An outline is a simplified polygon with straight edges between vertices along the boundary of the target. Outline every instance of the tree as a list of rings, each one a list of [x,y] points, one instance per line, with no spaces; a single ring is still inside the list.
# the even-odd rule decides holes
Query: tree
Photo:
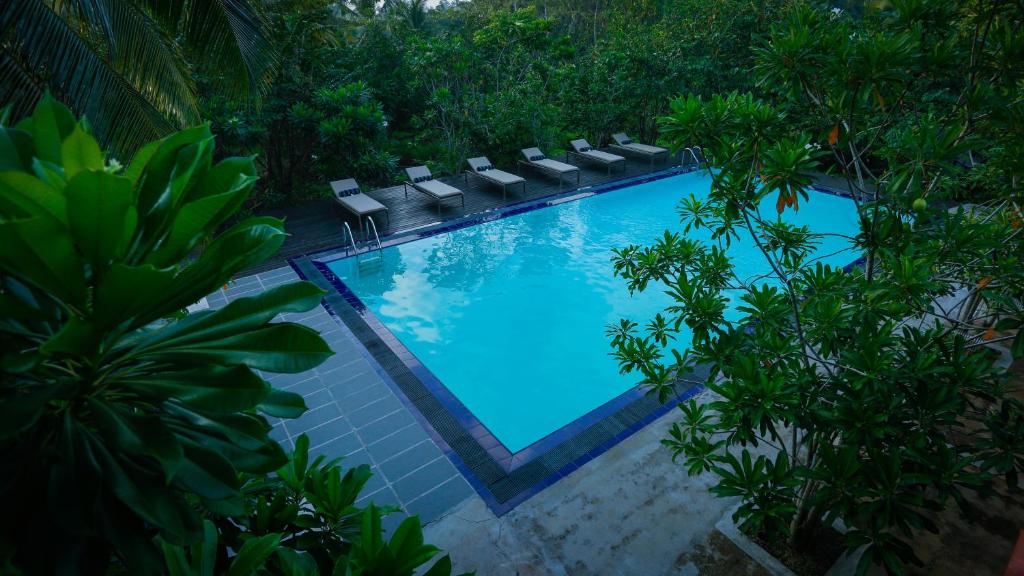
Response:
[[[118,154],[128,155],[146,142],[200,121],[198,94],[194,76],[198,70],[206,74],[221,90],[243,98],[258,98],[268,90],[276,69],[276,55],[267,37],[260,4],[243,0],[191,0],[168,2],[155,0],[99,1],[10,0],[0,7],[0,102],[13,103],[16,116],[27,114],[48,90],[67,103],[79,114],[89,114],[102,145],[113,147]]]
[[[641,330],[630,320],[609,328],[623,371],[637,371],[654,390],[667,398],[677,378],[701,364],[711,368],[707,386],[721,399],[681,405],[682,418],[665,441],[691,474],[711,472],[720,478],[713,492],[742,501],[735,517],[746,531],[804,547],[818,528],[841,518],[848,527],[846,546],[865,549],[858,573],[877,563],[893,574],[917,559],[910,544],[917,529],[936,530],[932,513],[953,503],[967,510],[967,492],[989,490],[1000,478],[1013,488],[1024,463],[1024,405],[1005,391],[1005,370],[987,346],[1005,340],[1016,358],[1024,355],[1021,200],[1014,164],[1002,164],[996,150],[1019,143],[1019,132],[991,144],[975,137],[992,132],[1020,102],[1020,75],[1004,37],[984,39],[984,30],[1009,30],[1017,17],[1003,4],[979,13],[964,6],[933,12],[929,3],[897,2],[893,10],[860,18],[797,5],[757,51],[756,70],[763,86],[777,97],[777,105],[743,94],[676,98],[661,123],[663,139],[675,148],[701,144],[711,159],[709,197],[682,199],[680,209],[684,230],[708,229],[715,241],[708,247],[671,232],[651,247],[631,246],[616,253],[616,268],[635,292],[663,286],[678,302]],[[813,250],[822,237],[775,217],[808,201],[814,172],[828,164],[847,179],[860,216],[860,233],[852,242],[865,264],[848,272],[816,263]],[[736,277],[726,250],[738,238],[754,245],[773,272],[761,282]],[[944,203],[972,173],[970,157],[984,158],[993,177],[975,205],[949,211]],[[669,341],[683,329],[694,335],[688,354],[668,354]],[[1011,70],[1015,76],[995,78],[982,70]],[[941,54],[943,67],[966,74],[934,72]],[[725,314],[732,299],[739,317]]]
[[[0,527],[0,566],[30,573],[103,573],[114,566],[130,574],[185,573],[184,548],[191,548],[191,564],[197,574],[223,573],[250,573],[266,563],[270,572],[296,574],[348,565],[352,574],[371,573],[378,564],[404,575],[431,558],[437,550],[423,546],[418,525],[404,524],[389,544],[381,541],[380,510],[353,506],[370,472],[364,466],[341,475],[336,462],[308,464],[303,441],[291,461],[269,434],[268,417],[293,418],[306,411],[301,396],[271,388],[262,372],[299,372],[317,366],[333,352],[312,328],[272,320],[281,313],[306,311],[318,305],[323,291],[303,281],[233,301],[221,309],[182,314],[183,309],[275,252],[285,238],[282,221],[254,217],[221,229],[250,193],[256,178],[252,158],[228,158],[213,164],[213,138],[207,125],[176,133],[142,147],[126,167],[105,156],[83,120],[77,123],[69,110],[46,97],[27,119],[0,126],[0,384],[0,446],[4,455],[0,503],[5,511]]]

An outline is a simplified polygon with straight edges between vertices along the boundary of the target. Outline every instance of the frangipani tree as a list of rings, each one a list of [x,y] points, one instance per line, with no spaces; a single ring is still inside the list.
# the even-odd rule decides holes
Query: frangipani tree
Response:
[[[842,14],[797,7],[787,22],[776,26],[758,57],[758,72],[780,97],[778,106],[747,95],[677,98],[661,124],[664,140],[675,148],[701,144],[709,158],[712,187],[708,199],[684,198],[679,208],[685,231],[707,228],[713,235],[709,246],[669,233],[650,247],[631,246],[616,253],[616,269],[635,291],[666,289],[678,302],[642,328],[630,320],[609,328],[623,371],[638,371],[653,389],[668,397],[677,378],[698,364],[711,367],[707,385],[719,398],[709,403],[688,402],[666,443],[692,474],[711,472],[720,478],[712,492],[741,499],[735,516],[744,529],[770,539],[785,538],[798,549],[820,527],[841,518],[850,529],[845,538],[849,549],[864,548],[859,573],[876,564],[895,574],[917,559],[910,544],[917,529],[936,530],[931,513],[951,504],[969,506],[965,491],[984,490],[1000,477],[1014,486],[1024,463],[1024,405],[1005,393],[1006,372],[989,345],[1005,341],[1015,358],[1024,355],[1024,337],[1021,333],[1024,239],[1021,232],[1020,194],[1010,166],[1001,167],[1006,175],[979,205],[949,212],[935,200],[952,195],[964,172],[962,162],[998,108],[1020,106],[1020,95],[1011,78],[995,86],[972,81],[960,86],[965,98],[927,107],[914,98],[948,87],[923,86],[919,75],[936,53],[919,32],[929,12],[900,10],[879,21],[855,21]],[[821,236],[777,218],[809,201],[808,188],[828,162],[847,178],[862,222],[851,259],[863,254],[864,266],[847,271],[819,264],[811,254]],[[954,24],[933,30],[951,50],[971,59],[961,41],[963,30],[999,28],[1009,15],[951,11]],[[736,276],[726,249],[738,236],[752,241],[773,272],[754,283]],[[693,333],[690,352],[667,357],[664,351],[680,329]],[[1009,54],[990,46],[977,65],[985,69]],[[990,95],[983,108],[969,96],[979,89]],[[738,320],[725,314],[730,295],[737,304]],[[774,200],[775,214],[759,208],[765,199]],[[1006,146],[1019,142],[1020,133],[1007,136]],[[838,75],[820,82],[822,72]]]
[[[323,292],[306,281],[285,285],[233,301],[222,308],[183,314],[182,310],[272,254],[284,240],[283,222],[270,218],[228,220],[250,193],[256,176],[252,158],[230,158],[213,163],[213,139],[206,125],[187,130],[143,146],[126,167],[106,157],[83,121],[77,122],[68,109],[47,97],[30,116],[13,125],[0,121],[0,449],[4,455],[0,488],[0,569],[5,573],[169,574],[203,576],[246,574],[412,574],[436,556],[438,549],[424,544],[418,518],[405,519],[388,541],[382,536],[381,516],[393,510],[355,505],[371,471],[364,465],[342,472],[337,460],[309,459],[307,438],[300,437],[290,458],[270,436],[268,417],[295,418],[307,410],[300,395],[273,389],[262,372],[300,372],[318,365],[333,352],[312,328],[273,319],[282,313],[306,311],[318,305]],[[443,556],[426,574],[450,574],[451,562]]]

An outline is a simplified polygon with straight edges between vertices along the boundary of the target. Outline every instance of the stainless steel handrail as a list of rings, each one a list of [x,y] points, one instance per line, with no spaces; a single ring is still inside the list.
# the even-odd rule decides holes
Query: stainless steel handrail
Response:
[[[380,241],[378,232],[374,221],[372,216],[366,216],[366,228],[367,238],[369,238],[370,231],[372,231],[374,240],[375,240],[378,252],[382,252],[382,246]]]

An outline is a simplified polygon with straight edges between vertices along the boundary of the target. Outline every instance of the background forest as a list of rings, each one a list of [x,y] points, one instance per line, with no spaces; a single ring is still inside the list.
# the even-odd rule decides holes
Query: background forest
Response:
[[[136,14],[116,12],[110,22],[91,23],[91,15],[72,8],[90,3],[54,3],[53,10],[36,12],[36,2],[16,0],[0,16],[5,21],[22,20],[24,54],[6,51],[0,66],[0,96],[15,103],[14,117],[28,113],[47,88],[78,112],[93,110],[106,121],[94,127],[103,142],[128,156],[143,141],[204,120],[211,121],[220,156],[255,154],[261,178],[249,208],[269,207],[327,194],[327,181],[352,175],[367,184],[391,183],[400,164],[427,163],[435,170],[457,171],[468,155],[483,154],[504,165],[526,144],[557,152],[574,136],[602,145],[612,132],[629,131],[644,142],[656,138],[656,117],[666,112],[670,97],[680,93],[703,95],[751,89],[752,41],[766,30],[789,0],[700,2],[696,0],[584,0],[444,2],[432,9],[422,0],[357,1],[303,0],[238,4],[251,12],[242,20],[235,14],[170,15],[170,23],[134,18],[162,13],[144,1]],[[110,25],[108,41],[100,34],[82,35],[76,61],[46,50],[84,24]],[[151,57],[132,61],[117,54],[132,42],[146,45]],[[35,76],[32,67],[48,66],[48,79]],[[98,87],[91,79],[118,72]],[[69,64],[93,73],[76,75]]]
[[[558,150],[571,138],[585,137],[604,144],[612,131],[629,130],[644,140],[655,138],[655,118],[665,111],[669,97],[681,91],[703,94],[751,88],[748,77],[751,37],[764,30],[784,0],[707,2],[694,1],[558,1],[530,3],[489,0],[446,5],[428,11],[422,2],[389,2],[376,10],[366,1],[343,9],[328,1],[307,2],[301,12],[288,7],[270,15],[274,37],[281,50],[281,74],[260,108],[209,92],[203,106],[226,153],[261,152],[260,164],[265,173],[263,201],[273,204],[324,194],[326,180],[352,175],[363,181],[384,184],[394,178],[397,166],[423,162],[443,171],[458,171],[467,156],[486,154],[499,163],[509,162],[525,144]]]

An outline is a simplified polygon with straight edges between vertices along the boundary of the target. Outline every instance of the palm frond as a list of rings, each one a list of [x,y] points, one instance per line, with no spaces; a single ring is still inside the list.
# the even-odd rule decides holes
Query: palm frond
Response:
[[[7,0],[0,9],[0,28],[9,32],[1,39],[9,60],[0,69],[0,85],[20,85],[26,101],[15,104],[19,108],[33,106],[40,95],[38,91],[25,90],[27,78],[39,78],[59,98],[66,102],[79,114],[89,118],[95,132],[105,144],[122,153],[129,153],[145,142],[166,134],[174,128],[161,111],[106,60],[105,48],[87,40],[80,34],[81,26],[73,26],[44,2],[37,0]]]
[[[177,45],[164,28],[136,4],[119,0],[100,0],[105,4],[111,25],[111,43],[114,48],[109,57],[112,66],[156,108],[169,118],[176,127],[183,128],[200,122],[195,84],[188,66]]]
[[[278,66],[278,59],[274,44],[269,36],[267,24],[259,2],[246,0],[138,0],[148,7],[149,11],[168,28],[177,31],[185,47],[203,69],[215,75],[220,88],[237,96],[259,98],[269,91]]]

